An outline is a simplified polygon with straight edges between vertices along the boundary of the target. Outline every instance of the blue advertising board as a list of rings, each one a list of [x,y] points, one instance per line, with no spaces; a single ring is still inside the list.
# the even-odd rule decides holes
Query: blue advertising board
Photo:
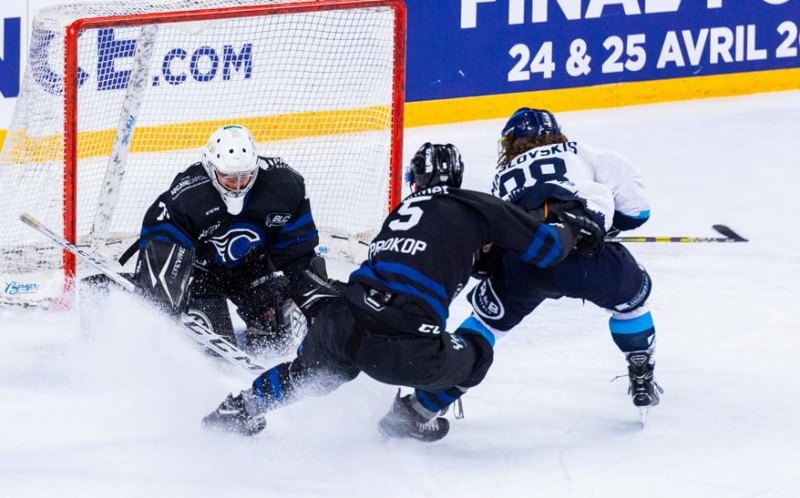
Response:
[[[408,9],[407,102],[413,102],[592,86],[598,85],[749,72],[800,67],[800,0],[407,0]]]
[[[504,116],[532,93],[545,98],[553,110],[568,110],[791,89],[800,89],[800,0],[406,0],[408,18],[405,126],[414,126]],[[29,11],[46,3],[66,3],[73,0],[28,0],[0,4],[0,128],[7,128],[19,91],[28,45]],[[182,74],[166,72],[162,81],[171,84],[181,83]],[[170,61],[191,55],[176,52]],[[0,129],[0,142],[6,130]],[[122,43],[119,50],[130,50]]]

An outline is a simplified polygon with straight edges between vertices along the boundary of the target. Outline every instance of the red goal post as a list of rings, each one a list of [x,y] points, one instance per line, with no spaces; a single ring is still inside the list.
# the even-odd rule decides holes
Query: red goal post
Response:
[[[251,129],[261,155],[280,156],[306,178],[308,193],[326,248],[334,246],[336,255],[356,261],[363,257],[362,244],[374,235],[389,209],[399,201],[401,187],[406,15],[403,0],[181,0],[161,3],[149,2],[149,12],[138,2],[99,3],[52,7],[37,14],[32,31],[30,56],[21,94],[0,157],[0,193],[7,202],[0,223],[10,229],[0,242],[0,302],[42,304],[64,301],[79,270],[73,255],[51,244],[17,220],[26,211],[78,246],[90,247],[111,264],[137,234],[145,210],[169,185],[174,174],[200,159],[200,149],[215,128],[237,122]]]

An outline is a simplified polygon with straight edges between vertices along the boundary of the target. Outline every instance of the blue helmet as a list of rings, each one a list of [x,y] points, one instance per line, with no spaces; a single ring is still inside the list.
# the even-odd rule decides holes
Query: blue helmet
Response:
[[[505,137],[513,133],[513,138],[524,138],[557,134],[561,134],[561,130],[553,114],[546,110],[523,107],[514,112],[507,122],[502,131],[502,136]]]

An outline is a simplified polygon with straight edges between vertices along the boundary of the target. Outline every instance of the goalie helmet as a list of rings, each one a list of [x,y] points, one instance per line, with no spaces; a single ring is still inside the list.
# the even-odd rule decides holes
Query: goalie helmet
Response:
[[[502,137],[508,139],[515,139],[549,135],[560,134],[561,131],[554,115],[550,111],[539,109],[533,109],[525,107],[517,110],[508,120],[502,131]]]
[[[258,157],[254,141],[249,131],[240,125],[228,125],[220,128],[213,133],[203,151],[203,159],[202,163],[214,186],[219,192],[228,209],[231,214],[239,214],[243,208],[244,197],[252,187],[255,182],[258,171]]]
[[[406,173],[406,181],[413,192],[440,185],[454,187],[461,187],[464,167],[459,150],[453,144],[436,144],[426,143],[421,146],[412,159]]]

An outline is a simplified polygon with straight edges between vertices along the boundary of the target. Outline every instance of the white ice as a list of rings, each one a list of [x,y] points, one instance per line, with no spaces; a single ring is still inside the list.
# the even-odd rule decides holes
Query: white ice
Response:
[[[0,498],[42,498],[399,497],[432,496],[477,497],[765,497],[800,497],[800,327],[794,313],[800,305],[800,210],[796,204],[800,180],[800,91],[558,114],[569,138],[618,151],[631,159],[643,170],[652,202],[652,220],[633,235],[714,236],[711,224],[727,224],[751,240],[747,243],[644,243],[628,245],[653,278],[652,310],[658,332],[657,377],[666,392],[643,430],[626,391],[625,365],[607,330],[607,314],[590,304],[565,299],[546,303],[496,346],[496,362],[484,383],[464,397],[465,419],[453,420],[450,436],[434,444],[381,439],[375,424],[388,408],[396,389],[362,376],[327,397],[309,399],[269,414],[267,431],[251,439],[202,432],[198,421],[230,392],[248,387],[251,378],[202,355],[164,318],[123,296],[113,295],[104,306],[84,306],[83,314],[0,308]],[[490,183],[502,119],[407,130],[405,138],[406,159],[424,141],[453,142],[461,148],[467,166],[465,186],[485,191]],[[454,327],[470,312],[462,295],[452,306],[450,326]],[[333,265],[339,277],[347,274],[345,265]],[[519,104],[546,107],[546,101]]]

